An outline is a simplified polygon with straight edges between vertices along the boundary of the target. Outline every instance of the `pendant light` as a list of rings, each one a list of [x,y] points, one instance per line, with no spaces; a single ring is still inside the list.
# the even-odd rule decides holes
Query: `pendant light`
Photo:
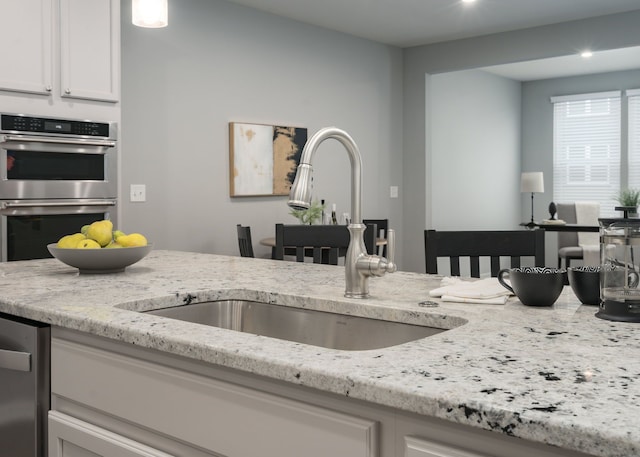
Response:
[[[168,24],[168,9],[167,0],[132,0],[132,21],[134,25],[149,28],[157,28],[166,27]]]

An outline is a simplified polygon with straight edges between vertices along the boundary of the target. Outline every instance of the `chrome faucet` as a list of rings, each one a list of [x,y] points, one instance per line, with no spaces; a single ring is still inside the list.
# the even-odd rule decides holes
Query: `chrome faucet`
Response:
[[[346,285],[345,296],[349,298],[365,298],[369,297],[368,280],[369,276],[383,276],[386,272],[393,273],[398,269],[394,262],[395,252],[395,232],[392,228],[387,231],[387,242],[388,258],[367,254],[364,242],[363,234],[366,227],[363,223],[361,214],[362,196],[362,186],[361,155],[356,144],[349,134],[342,130],[335,127],[326,127],[315,133],[305,145],[297,171],[295,179],[290,192],[289,206],[298,209],[308,209],[311,202],[311,193],[312,163],[313,155],[324,140],[331,138],[338,140],[345,148],[349,156],[352,174],[351,179],[351,209],[352,219],[348,227],[350,234],[350,240],[345,260],[345,267]]]

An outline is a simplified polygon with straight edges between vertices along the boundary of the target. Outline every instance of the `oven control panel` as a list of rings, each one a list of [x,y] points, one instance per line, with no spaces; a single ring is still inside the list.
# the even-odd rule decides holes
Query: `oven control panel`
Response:
[[[95,122],[83,120],[74,120],[54,118],[46,118],[23,115],[7,114],[0,114],[0,131],[4,133],[19,133],[21,132],[33,134],[54,134],[66,136],[112,138],[115,134],[112,130],[113,123]]]

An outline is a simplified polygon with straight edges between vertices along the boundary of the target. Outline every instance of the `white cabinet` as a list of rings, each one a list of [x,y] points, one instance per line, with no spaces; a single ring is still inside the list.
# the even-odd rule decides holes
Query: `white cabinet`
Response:
[[[50,411],[48,421],[49,457],[173,457],[173,456],[109,431],[61,413]]]
[[[60,52],[61,96],[75,98],[108,101],[114,102],[118,100],[119,90],[119,18],[120,4],[119,0],[60,0]]]
[[[115,102],[119,99],[120,45],[120,0],[0,0],[0,40],[3,44],[0,53],[3,63],[0,67],[0,90],[47,95],[55,100],[69,98]]]
[[[223,455],[229,457],[322,457],[333,456],[378,457],[378,421],[340,412],[200,375],[60,339],[54,338],[51,345],[51,385],[53,409],[59,413],[73,414],[58,405],[66,400],[124,422],[152,431],[155,435],[184,443],[214,455]],[[72,457],[55,451],[60,442],[50,441],[50,457]],[[165,450],[160,441],[152,441],[153,446]]]
[[[52,26],[53,0],[0,0],[0,44],[0,57],[2,61],[0,65],[0,89],[4,90],[40,94],[49,94],[52,90],[52,56],[53,50],[52,41]]]

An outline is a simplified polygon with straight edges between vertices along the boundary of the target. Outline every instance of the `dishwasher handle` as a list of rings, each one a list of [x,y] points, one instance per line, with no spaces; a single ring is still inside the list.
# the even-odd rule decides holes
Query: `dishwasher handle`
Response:
[[[0,349],[0,369],[7,369],[26,372],[31,372],[31,353],[25,352],[8,350]]]

